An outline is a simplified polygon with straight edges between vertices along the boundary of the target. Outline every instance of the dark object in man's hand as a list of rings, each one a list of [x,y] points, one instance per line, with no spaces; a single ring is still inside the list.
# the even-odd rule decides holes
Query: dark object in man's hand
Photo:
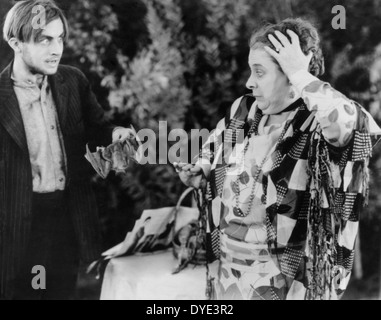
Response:
[[[87,144],[86,149],[86,153],[85,157],[91,164],[97,173],[105,180],[111,171],[114,171],[118,173],[122,173],[126,171],[131,161],[138,162],[138,152],[139,144],[129,140],[125,140],[123,141],[118,141],[112,144],[105,148],[103,147],[98,147],[95,153],[90,151],[90,150]]]

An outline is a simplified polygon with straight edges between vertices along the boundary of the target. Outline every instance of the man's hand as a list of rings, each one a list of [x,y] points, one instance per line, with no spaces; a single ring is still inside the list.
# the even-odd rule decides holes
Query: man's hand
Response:
[[[202,180],[204,177],[202,168],[200,166],[191,164],[183,163],[176,163],[176,162],[173,164],[176,171],[178,174],[179,172],[179,176],[182,182],[187,186],[192,187],[197,189],[200,188]]]
[[[119,127],[115,128],[112,134],[112,142],[114,143],[118,141],[123,141],[125,140],[134,138],[136,135],[136,133],[134,129],[126,128],[122,127]]]
[[[286,76],[290,79],[293,74],[301,70],[309,71],[309,67],[311,60],[313,56],[313,52],[309,52],[309,54],[305,55],[302,50],[300,45],[300,41],[298,35],[294,32],[290,30],[286,30],[291,39],[291,41],[282,33],[278,31],[275,32],[275,36],[269,35],[269,39],[277,51],[275,51],[270,48],[266,46],[265,48],[266,52],[272,56],[278,62]]]

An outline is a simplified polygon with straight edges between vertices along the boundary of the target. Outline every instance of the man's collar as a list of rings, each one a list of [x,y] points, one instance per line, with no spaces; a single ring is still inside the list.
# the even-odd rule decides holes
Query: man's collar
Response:
[[[11,80],[13,81],[13,85],[17,87],[24,88],[41,88],[46,87],[48,83],[47,80],[47,76],[44,76],[42,82],[43,83],[32,82],[34,81],[30,79],[26,80],[27,79],[19,80],[13,76],[13,72],[11,75]]]
[[[23,68],[21,67],[17,67],[15,63],[13,63],[13,65],[11,75],[11,80],[13,81],[14,85],[25,88],[30,88],[39,87],[47,81],[47,76],[42,76],[42,80],[40,76],[34,75],[27,71]]]

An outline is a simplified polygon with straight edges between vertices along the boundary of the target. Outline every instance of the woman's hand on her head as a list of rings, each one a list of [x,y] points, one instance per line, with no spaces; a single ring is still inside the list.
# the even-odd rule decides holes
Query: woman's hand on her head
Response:
[[[176,171],[178,174],[179,172],[179,176],[182,182],[187,186],[192,187],[197,189],[200,188],[202,179],[203,179],[203,171],[201,167],[197,165],[190,164],[184,163],[176,163],[176,162],[173,164]]]
[[[295,73],[301,70],[308,71],[311,60],[313,56],[313,52],[311,52],[307,55],[304,54],[301,48],[299,38],[297,34],[290,30],[286,30],[291,39],[291,41],[282,33],[278,31],[275,32],[275,36],[273,35],[269,35],[269,39],[273,45],[276,49],[276,51],[267,46],[265,48],[266,52],[272,56],[273,58],[277,60],[283,71],[289,78]]]

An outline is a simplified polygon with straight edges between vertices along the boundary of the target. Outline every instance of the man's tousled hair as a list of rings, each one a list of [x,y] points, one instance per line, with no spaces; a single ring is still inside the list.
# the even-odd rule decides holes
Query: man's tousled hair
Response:
[[[7,14],[4,22],[3,31],[3,39],[8,42],[10,39],[15,38],[22,42],[36,42],[43,30],[42,28],[36,28],[32,25],[37,16],[37,11],[35,9],[39,6],[43,7],[45,11],[45,25],[57,19],[61,20],[64,26],[64,40],[66,41],[68,37],[68,25],[67,20],[62,11],[55,3],[53,0],[26,0],[17,2],[10,10]]]

